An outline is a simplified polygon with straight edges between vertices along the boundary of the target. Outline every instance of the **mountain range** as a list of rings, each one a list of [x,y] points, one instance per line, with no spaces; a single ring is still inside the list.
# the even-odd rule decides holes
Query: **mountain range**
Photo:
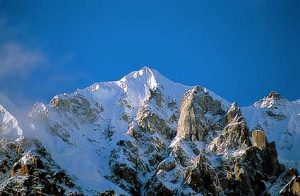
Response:
[[[300,100],[290,101],[273,91],[249,107],[239,107],[237,103],[231,103],[204,87],[198,85],[189,86],[173,82],[152,68],[145,67],[130,73],[117,81],[95,83],[86,88],[54,96],[48,104],[36,103],[24,118],[19,118],[0,105],[0,192],[4,195],[250,195],[300,195],[300,178],[297,173],[300,168]]]

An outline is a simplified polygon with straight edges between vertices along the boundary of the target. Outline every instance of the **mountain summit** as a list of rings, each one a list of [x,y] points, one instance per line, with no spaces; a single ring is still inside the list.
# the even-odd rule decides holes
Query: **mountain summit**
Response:
[[[278,195],[281,188],[297,175],[296,169],[300,168],[299,144],[297,142],[300,137],[299,122],[300,106],[299,102],[291,102],[283,98],[277,93],[273,92],[251,106],[240,108],[236,103],[232,104],[206,88],[198,85],[188,86],[173,82],[152,68],[145,67],[130,73],[117,81],[95,83],[86,88],[54,96],[49,104],[35,103],[24,123],[29,122],[26,128],[20,126],[15,118],[0,106],[1,132],[1,162],[0,189],[3,193],[12,194],[96,195],[258,195],[265,194]],[[287,171],[290,166],[295,169]],[[289,189],[283,189],[287,194]]]

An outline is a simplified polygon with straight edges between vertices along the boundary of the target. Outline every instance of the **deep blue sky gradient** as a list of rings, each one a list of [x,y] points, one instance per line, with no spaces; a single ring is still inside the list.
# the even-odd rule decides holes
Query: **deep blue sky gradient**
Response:
[[[43,55],[44,61],[24,74],[13,71],[0,76],[0,91],[18,104],[30,104],[37,101],[48,102],[55,94],[73,91],[77,88],[82,88],[96,82],[120,79],[124,75],[145,65],[154,68],[173,81],[191,85],[201,84],[230,101],[237,101],[241,106],[249,105],[266,95],[270,90],[275,90],[291,100],[300,99],[300,0],[257,0],[247,1],[233,0],[147,1],[132,1],[90,0],[86,1],[68,0],[61,1],[31,0],[26,1],[14,0],[2,0],[0,4],[0,23],[2,18],[4,24],[0,30],[0,44],[14,42],[29,50],[37,50]]]

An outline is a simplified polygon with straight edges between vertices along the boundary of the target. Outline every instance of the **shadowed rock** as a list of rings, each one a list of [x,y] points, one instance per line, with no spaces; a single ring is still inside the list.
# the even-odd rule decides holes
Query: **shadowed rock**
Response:
[[[300,194],[300,176],[294,176],[290,182],[285,186],[284,187],[280,192],[280,195],[284,196],[288,195],[289,196],[299,196]]]

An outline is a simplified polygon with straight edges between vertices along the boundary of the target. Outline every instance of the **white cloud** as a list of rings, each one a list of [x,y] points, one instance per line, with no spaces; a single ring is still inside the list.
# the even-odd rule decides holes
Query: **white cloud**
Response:
[[[21,74],[25,74],[31,71],[45,61],[43,54],[40,51],[27,48],[20,44],[15,42],[5,43],[1,48],[0,46],[0,75],[1,75],[14,72],[15,73]]]

